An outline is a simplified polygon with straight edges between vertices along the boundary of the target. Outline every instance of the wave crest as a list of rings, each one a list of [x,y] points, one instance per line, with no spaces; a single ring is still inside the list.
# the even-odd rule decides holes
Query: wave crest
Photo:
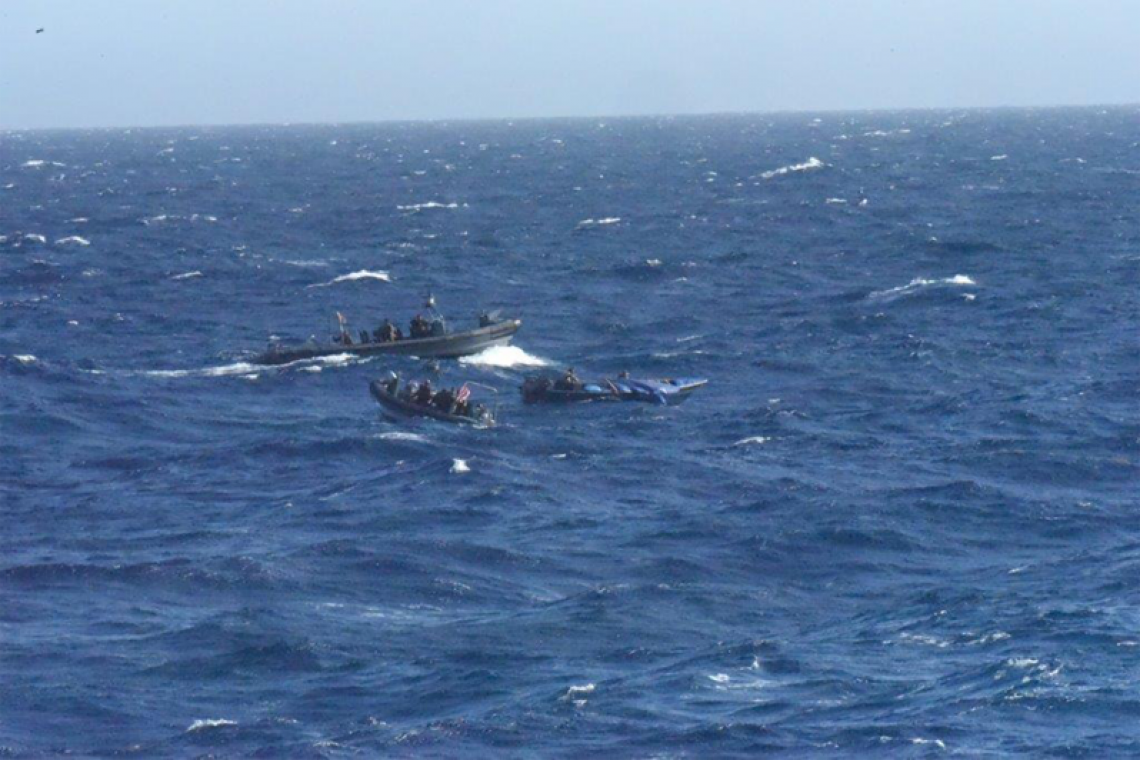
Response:
[[[807,161],[803,163],[790,165],[763,172],[760,176],[764,179],[769,179],[791,173],[795,173],[821,169],[827,166],[826,164],[816,157],[810,157]]]

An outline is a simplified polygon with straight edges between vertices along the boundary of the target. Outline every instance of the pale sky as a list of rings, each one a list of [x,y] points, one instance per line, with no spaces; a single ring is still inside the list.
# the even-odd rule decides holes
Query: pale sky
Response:
[[[536,0],[0,0],[0,128],[311,122],[946,107],[1140,103],[1140,0]]]

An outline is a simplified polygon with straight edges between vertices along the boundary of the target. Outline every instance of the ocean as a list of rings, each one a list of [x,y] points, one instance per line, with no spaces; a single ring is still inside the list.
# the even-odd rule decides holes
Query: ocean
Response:
[[[755,757],[1124,757],[1140,755],[1140,406],[1140,112],[1135,107],[25,132],[0,132],[0,757]],[[392,370],[411,380],[430,371],[416,359],[334,357],[267,368],[250,360],[271,340],[326,339],[340,310],[355,330],[414,316],[429,291],[456,327],[493,308],[524,321],[513,346],[442,364],[436,383],[470,383],[501,420],[490,430],[386,419],[368,394],[368,382]],[[517,387],[529,372],[571,366],[582,376],[705,377],[710,382],[684,404],[522,405]]]

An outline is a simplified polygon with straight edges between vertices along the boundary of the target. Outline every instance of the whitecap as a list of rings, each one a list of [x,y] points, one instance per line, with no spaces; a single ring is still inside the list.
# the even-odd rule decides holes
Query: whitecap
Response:
[[[389,440],[415,442],[426,443],[428,440],[421,435],[414,433],[402,431],[389,431],[378,435],[377,438],[385,440]]]
[[[34,159],[24,162],[21,166],[24,168],[39,168],[44,166],[65,167],[64,163],[39,159]]]
[[[874,299],[906,295],[922,289],[937,286],[972,286],[977,284],[973,279],[966,275],[959,274],[952,277],[939,279],[916,278],[905,285],[881,291],[873,291],[867,298]]]
[[[420,211],[438,209],[455,209],[459,208],[459,204],[455,202],[449,203],[444,203],[433,201],[421,203],[420,204],[398,205],[397,209],[401,211],[419,212]]]
[[[460,364],[503,368],[520,367],[539,367],[550,366],[550,362],[545,359],[529,354],[517,346],[495,346],[484,350],[472,356],[463,357],[458,360]]]
[[[726,674],[722,673],[710,675],[709,674],[708,678],[713,681],[717,683],[726,683],[730,681],[730,676]]]
[[[561,701],[569,701],[578,707],[583,707],[586,703],[586,695],[592,694],[597,687],[592,683],[588,683],[580,686],[574,685],[570,686],[566,693],[561,697]]]
[[[55,240],[55,245],[65,245],[72,244],[84,247],[88,246],[92,243],[87,239],[79,236],[69,236]]]
[[[816,157],[810,157],[807,161],[803,163],[786,166],[776,169],[763,172],[760,176],[765,179],[769,179],[791,173],[809,171],[823,168],[827,165]]]
[[[832,198],[827,198],[825,201],[826,204],[833,205],[844,205],[848,203],[846,199],[834,197]]]
[[[583,220],[579,222],[577,226],[581,228],[596,226],[606,226],[618,223],[621,221],[621,217],[608,217],[604,218],[594,219],[592,218]]]
[[[32,355],[14,355],[13,358],[23,364],[30,364],[38,361],[36,356]]]
[[[945,743],[942,740],[936,739],[915,738],[911,740],[913,744],[920,745],[929,744],[933,744],[943,750],[947,748]]]
[[[645,262],[646,265],[650,267],[658,267],[662,265],[662,260],[653,258],[655,259],[647,259]]]
[[[742,446],[758,444],[763,444],[769,442],[772,438],[763,436],[752,436],[736,441],[732,446]]]
[[[41,234],[30,233],[23,235],[23,239],[26,240],[42,244],[46,244],[47,241],[45,236]]]
[[[1032,658],[1012,658],[1006,661],[1007,666],[1020,669],[1024,669],[1033,667],[1039,664],[1039,660]]]
[[[470,470],[466,460],[455,458],[450,468],[450,472],[454,474],[461,474],[469,472]]]
[[[1004,154],[999,155],[991,156],[990,161],[1003,161],[1008,159],[1008,155]]]
[[[213,728],[238,725],[236,721],[225,719],[200,719],[194,721],[185,731],[192,732]]]
[[[388,272],[382,271],[360,270],[352,273],[339,276],[328,282],[315,284],[307,286],[308,288],[327,287],[337,283],[351,281],[364,280],[368,279],[386,282],[391,282],[391,278]]]
[[[170,279],[175,280],[182,280],[194,278],[202,276],[202,272],[196,270],[172,276]]]

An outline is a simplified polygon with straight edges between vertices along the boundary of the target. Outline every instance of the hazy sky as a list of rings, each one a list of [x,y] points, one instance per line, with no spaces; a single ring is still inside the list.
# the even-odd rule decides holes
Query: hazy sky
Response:
[[[374,120],[969,106],[1140,103],[1140,0],[525,0],[0,0],[0,128]]]

